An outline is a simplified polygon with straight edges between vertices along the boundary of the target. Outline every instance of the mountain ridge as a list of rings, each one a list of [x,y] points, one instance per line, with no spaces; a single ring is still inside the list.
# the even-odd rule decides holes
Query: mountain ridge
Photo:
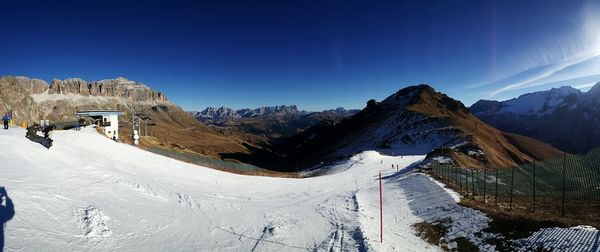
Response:
[[[342,107],[337,107],[339,108],[320,111],[312,111],[298,110],[297,105],[278,105],[274,106],[265,106],[252,109],[252,108],[237,109],[237,110],[222,106],[220,107],[208,107],[201,111],[189,111],[194,117],[203,122],[214,122],[222,120],[227,120],[237,118],[245,118],[261,116],[301,116],[313,113],[325,112],[336,113],[340,115],[345,115],[355,113],[359,110],[355,109],[346,109]]]
[[[483,121],[501,130],[531,137],[550,144],[560,149],[573,153],[582,153],[596,147],[600,147],[600,81],[586,92],[567,86],[524,94],[518,97],[504,101],[481,100],[473,104],[469,109],[472,113]]]
[[[522,141],[521,137],[508,140],[502,133],[473,116],[462,103],[436,91],[428,85],[418,85],[401,89],[380,102],[369,100],[366,107],[358,113],[339,122],[324,121],[296,135],[283,139],[269,148],[282,159],[280,166],[285,167],[308,166],[331,161],[366,150],[376,150],[396,155],[417,155],[428,154],[429,161],[439,158],[450,158],[453,163],[465,167],[508,167],[532,161],[538,157],[521,151],[512,141]],[[533,140],[528,146],[536,148],[545,144]],[[559,151],[550,147],[551,155],[558,155]]]

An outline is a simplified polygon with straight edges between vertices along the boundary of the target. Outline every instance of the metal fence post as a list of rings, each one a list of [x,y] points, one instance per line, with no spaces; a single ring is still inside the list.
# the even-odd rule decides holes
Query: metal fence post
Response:
[[[509,210],[512,210],[513,191],[514,179],[514,173],[515,167],[513,167],[511,173],[511,182],[510,195]]]
[[[456,167],[452,167],[452,170],[453,182],[455,186],[456,188],[458,184],[456,173]]]
[[[458,190],[460,184],[458,173],[458,168],[456,167],[455,166],[453,172],[455,173],[453,174],[454,178],[455,186],[457,189]]]
[[[499,175],[498,168],[496,168],[496,172],[495,187],[495,204],[497,207],[498,197],[498,177]]]
[[[475,189],[474,185],[475,181],[475,177],[474,175],[475,171],[473,168],[471,171],[471,184],[472,194],[475,199]]]
[[[475,185],[477,184],[477,189],[478,187],[478,181],[477,183],[475,182],[476,180],[479,181],[478,171],[475,171],[475,175],[474,177],[472,173],[472,175],[473,183],[472,181],[473,192],[474,196],[476,191],[475,187],[476,189]]]
[[[465,173],[465,187],[464,187],[468,195],[468,170],[465,169],[464,171]]]
[[[563,152],[563,162],[562,181],[562,216],[565,216],[565,195],[566,171],[566,153]]]
[[[448,167],[446,167],[448,166],[444,167],[444,165],[441,166],[445,168],[445,170],[444,168],[445,174],[443,175],[446,175],[446,180],[450,181],[449,180],[448,178],[450,177],[450,173],[448,171]]]
[[[379,175],[379,180],[380,198],[380,240],[381,244],[383,242],[382,233],[383,229],[382,210],[382,177],[380,172]]]
[[[488,169],[484,168],[483,181],[483,202],[485,205],[486,201],[486,192],[487,176],[487,170]]]
[[[533,203],[532,211],[535,212],[536,198],[536,163],[534,159],[533,161],[533,175],[532,173],[533,180],[532,185]]]

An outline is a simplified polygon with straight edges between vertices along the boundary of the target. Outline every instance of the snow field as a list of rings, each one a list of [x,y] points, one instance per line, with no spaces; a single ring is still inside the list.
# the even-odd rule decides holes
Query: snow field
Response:
[[[456,205],[459,196],[425,175],[411,172],[411,165],[422,160],[425,156],[385,156],[373,151],[362,152],[345,161],[322,168],[321,176],[302,179],[259,177],[231,174],[182,162],[109,140],[90,129],[79,131],[59,131],[54,134],[54,146],[49,150],[25,138],[25,130],[17,128],[0,132],[0,186],[4,186],[15,207],[15,216],[5,226],[5,251],[243,251],[440,251],[438,247],[429,244],[415,235],[412,225],[418,222],[451,218],[452,222],[444,239],[449,242],[460,236],[467,237],[484,250],[494,249],[482,243],[485,236],[474,235],[487,226],[489,219],[481,212]],[[379,243],[379,172],[383,174],[384,244]],[[398,173],[391,165],[400,165]]]

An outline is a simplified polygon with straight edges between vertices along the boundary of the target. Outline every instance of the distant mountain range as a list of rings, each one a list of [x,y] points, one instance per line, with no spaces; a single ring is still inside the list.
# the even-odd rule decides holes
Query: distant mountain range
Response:
[[[295,135],[280,139],[268,147],[273,155],[280,157],[279,169],[294,167],[304,167],[338,159],[366,150],[377,150],[395,155],[402,154],[406,155],[427,154],[429,159],[455,163],[465,167],[509,167],[536,159],[543,159],[559,155],[559,151],[546,144],[526,137],[515,135],[507,135],[484,123],[471,114],[462,103],[436,91],[428,85],[405,87],[381,102],[369,101],[364,109],[354,115],[337,122],[326,120]],[[249,162],[257,162],[257,153],[250,156],[239,155],[235,157]],[[261,153],[268,161],[258,165],[268,166],[275,158],[267,153]]]
[[[261,107],[254,109],[243,109],[235,110],[224,107],[219,108],[209,107],[200,112],[188,112],[192,115],[199,121],[217,130],[238,132],[239,134],[250,137],[243,139],[246,141],[264,144],[277,138],[290,136],[296,134],[325,120],[337,122],[360,111],[357,109],[350,109],[340,108],[318,112],[299,111],[296,105],[282,106]]]
[[[566,86],[549,90],[525,94],[513,99],[502,101],[479,100],[468,109],[483,121],[501,130],[531,137],[550,144],[562,150],[572,153],[581,153],[600,146],[600,82],[586,92]]]
[[[213,107],[208,107],[202,111],[198,112],[195,111],[189,112],[200,121],[207,123],[212,123],[221,122],[238,118],[247,118],[256,117],[275,116],[288,117],[303,116],[315,112],[299,111],[296,105],[282,105],[280,106],[270,106],[253,109],[248,108],[244,109],[234,110],[230,108],[222,107],[217,108]],[[340,116],[348,116],[354,114],[361,110],[353,109],[348,110],[342,107],[340,107],[336,109],[321,111],[323,112],[333,114]]]

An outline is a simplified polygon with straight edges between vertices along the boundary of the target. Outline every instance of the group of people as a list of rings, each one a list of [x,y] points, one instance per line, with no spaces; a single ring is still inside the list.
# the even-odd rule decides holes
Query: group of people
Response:
[[[5,131],[6,130],[9,128],[9,123],[11,119],[10,115],[7,113],[6,112],[2,118],[3,123]]]
[[[54,125],[49,125],[44,127],[36,123],[31,126],[27,128],[26,137],[32,141],[37,142],[49,149],[52,145],[53,141],[50,137],[50,133],[57,127]],[[45,135],[42,137],[36,133],[41,132]]]

